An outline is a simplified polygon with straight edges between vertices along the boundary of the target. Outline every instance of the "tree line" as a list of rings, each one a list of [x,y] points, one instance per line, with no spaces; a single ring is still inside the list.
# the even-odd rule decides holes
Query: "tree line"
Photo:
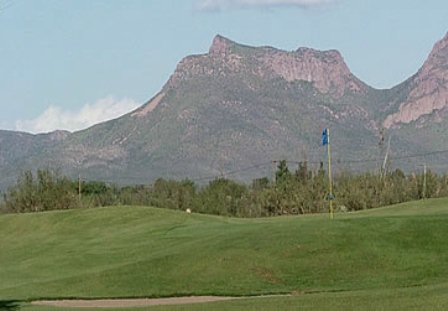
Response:
[[[22,172],[15,184],[4,193],[0,208],[4,212],[36,212],[60,209],[81,208],[120,205],[141,205],[181,210],[190,210],[194,212],[239,217],[263,217],[279,215],[319,213],[328,212],[328,200],[333,198],[336,211],[346,212],[374,208],[418,199],[448,196],[448,176],[435,174],[430,169],[424,174],[406,174],[399,169],[385,173],[373,172],[359,173],[343,172],[334,176],[334,197],[330,197],[328,191],[328,176],[323,164],[317,170],[310,169],[305,161],[300,163],[295,171],[291,171],[286,161],[279,161],[274,179],[265,177],[253,180],[250,184],[243,184],[229,179],[219,178],[201,186],[190,180],[169,180],[160,178],[151,184],[119,186],[99,181],[84,181],[80,183],[48,169]]]

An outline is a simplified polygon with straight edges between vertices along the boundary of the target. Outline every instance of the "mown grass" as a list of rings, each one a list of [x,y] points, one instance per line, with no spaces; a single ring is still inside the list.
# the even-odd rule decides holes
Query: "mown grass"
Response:
[[[394,306],[418,306],[426,299],[418,298],[420,293],[431,296],[434,308],[447,302],[448,263],[448,199],[439,199],[410,203],[353,214],[339,215],[331,222],[326,215],[319,215],[248,220],[199,215],[142,207],[125,207],[0,216],[0,300],[17,300],[26,301],[43,298],[148,297],[198,295],[223,295],[240,296],[269,294],[300,293],[300,296],[249,299],[213,304],[213,310],[252,310],[285,310],[298,305],[319,308],[333,304],[335,309],[347,302],[364,305],[366,310],[373,306]],[[150,308],[152,310],[209,310],[206,305]],[[24,306],[25,310],[45,310],[39,307]]]

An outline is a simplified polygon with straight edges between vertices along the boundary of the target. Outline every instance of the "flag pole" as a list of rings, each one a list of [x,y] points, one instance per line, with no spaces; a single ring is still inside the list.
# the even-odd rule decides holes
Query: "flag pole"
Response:
[[[331,129],[327,128],[327,137],[328,141],[327,145],[328,161],[328,166],[329,186],[329,195],[330,219],[334,219],[333,202],[333,187],[332,174],[331,155],[331,151],[330,134],[330,130]]]

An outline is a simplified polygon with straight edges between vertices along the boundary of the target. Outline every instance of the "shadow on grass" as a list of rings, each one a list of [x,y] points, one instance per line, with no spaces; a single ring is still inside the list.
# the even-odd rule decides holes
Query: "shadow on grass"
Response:
[[[15,300],[0,300],[0,311],[16,311],[20,310],[21,306],[20,307],[20,302]]]

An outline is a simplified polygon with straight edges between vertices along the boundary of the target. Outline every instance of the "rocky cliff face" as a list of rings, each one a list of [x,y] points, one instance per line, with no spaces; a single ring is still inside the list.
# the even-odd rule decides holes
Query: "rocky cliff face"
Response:
[[[347,92],[361,93],[366,91],[367,86],[354,76],[350,71],[339,52],[335,50],[325,51],[319,51],[308,48],[300,48],[294,52],[287,52],[275,50],[268,53],[262,57],[263,64],[277,74],[289,82],[298,80],[310,82],[323,94],[329,94],[335,98],[340,98]]]
[[[398,111],[388,116],[385,120],[383,124],[385,128],[397,127],[401,124],[407,124],[411,122],[416,121],[425,116],[435,114],[440,117],[427,119],[424,120],[442,121],[440,115],[445,113],[443,112],[448,109],[448,33],[443,39],[436,43],[427,60],[422,67],[411,80],[412,85],[409,93],[406,99],[400,103]]]
[[[168,86],[176,87],[180,81],[203,75],[207,76],[220,75],[228,76],[233,74],[248,73],[263,79],[269,79],[280,77],[289,82],[298,81],[305,81],[310,83],[323,94],[327,94],[336,99],[340,98],[347,93],[361,93],[366,92],[368,86],[355,77],[350,71],[339,52],[335,50],[325,51],[319,51],[308,48],[300,48],[294,52],[289,52],[269,47],[263,47],[257,48],[240,45],[228,39],[218,35],[214,39],[208,54],[192,56],[187,57],[180,62],[175,72],[170,79]]]

